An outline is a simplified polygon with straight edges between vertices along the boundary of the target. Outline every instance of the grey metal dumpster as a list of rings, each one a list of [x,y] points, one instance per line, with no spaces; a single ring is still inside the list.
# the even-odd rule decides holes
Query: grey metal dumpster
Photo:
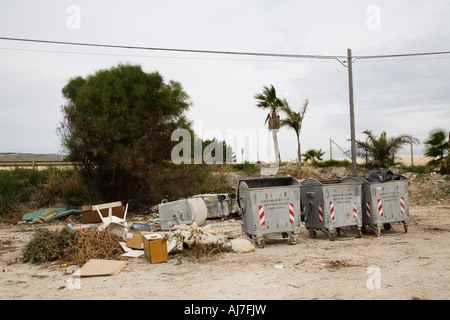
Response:
[[[232,214],[232,207],[233,209],[232,203],[235,198],[235,194],[230,194],[226,193],[220,194],[211,193],[209,194],[201,194],[192,196],[192,198],[202,198],[205,203],[207,210],[207,219],[220,218],[225,218]]]
[[[382,226],[386,230],[390,229],[393,222],[402,222],[406,233],[408,229],[407,223],[409,222],[409,210],[408,187],[409,180],[405,177],[400,175],[396,175],[398,180],[388,180],[381,182],[371,182],[365,179],[361,179],[363,183],[362,205],[363,209],[363,225],[371,226],[375,228],[375,235],[380,236]]]
[[[297,244],[300,231],[301,222],[300,215],[300,182],[294,178],[290,177],[272,177],[270,178],[261,178],[240,180],[238,184],[236,196],[236,205],[238,212],[242,215],[243,225],[243,232],[256,239],[256,244],[262,248],[265,246],[264,236],[271,234],[282,234],[282,239],[286,239],[289,244]]]
[[[198,226],[202,226],[206,222],[207,210],[204,201],[200,198],[189,198],[170,202],[163,200],[161,204],[158,205],[159,221],[160,219],[161,230],[176,230],[182,225],[190,225],[195,222]]]
[[[335,241],[335,230],[339,235],[343,227],[357,227],[359,238],[362,234],[362,229],[361,193],[362,183],[358,178],[348,177],[343,179],[334,181],[320,181],[310,178],[301,182],[301,201],[303,209],[302,216],[306,227],[309,231],[311,239],[316,237],[316,230],[319,230],[327,234],[330,240]],[[307,206],[311,206],[308,211]]]

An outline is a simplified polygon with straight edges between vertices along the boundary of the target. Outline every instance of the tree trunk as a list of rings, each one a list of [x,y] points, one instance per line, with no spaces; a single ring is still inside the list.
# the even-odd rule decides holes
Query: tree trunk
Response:
[[[272,135],[274,143],[275,154],[275,158],[278,163],[281,163],[281,159],[280,155],[278,142],[277,135],[278,129],[272,129]]]
[[[300,166],[301,162],[301,148],[299,136],[297,133],[297,139],[298,155],[298,163]]]

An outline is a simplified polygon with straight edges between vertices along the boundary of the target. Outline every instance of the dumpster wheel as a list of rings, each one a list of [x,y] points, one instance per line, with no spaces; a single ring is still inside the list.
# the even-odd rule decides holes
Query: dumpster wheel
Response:
[[[259,248],[263,248],[265,247],[265,243],[264,239],[260,238],[257,238],[256,241],[256,243]]]
[[[358,233],[358,238],[362,238],[362,229],[360,228],[359,227],[357,231]]]
[[[294,234],[292,234],[289,236],[288,243],[288,244],[293,245],[299,244],[298,243],[298,236]]]
[[[336,237],[334,232],[328,232],[328,236],[330,241],[335,241]]]

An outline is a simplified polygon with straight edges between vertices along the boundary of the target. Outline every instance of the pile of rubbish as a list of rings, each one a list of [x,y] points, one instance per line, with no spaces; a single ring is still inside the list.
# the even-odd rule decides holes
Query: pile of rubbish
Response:
[[[169,260],[169,254],[179,258],[184,257],[190,260],[202,261],[210,258],[214,255],[229,251],[242,252],[249,252],[254,250],[254,244],[248,239],[229,239],[213,230],[210,225],[205,225],[207,219],[224,218],[231,213],[231,202],[225,206],[219,203],[227,198],[209,194],[172,202],[163,201],[158,207],[159,219],[154,219],[146,223],[127,222],[128,205],[123,205],[121,201],[94,205],[83,206],[81,210],[60,208],[49,208],[30,213],[24,215],[21,223],[46,223],[62,217],[69,218],[76,214],[78,221],[81,215],[82,223],[70,223],[62,229],[54,231],[46,228],[38,229],[31,240],[25,247],[23,251],[23,261],[35,264],[57,260],[66,265],[86,266],[90,273],[95,268],[106,268],[110,261],[120,261],[127,262],[127,259],[144,256],[151,263],[161,263]],[[117,265],[112,274],[121,270],[125,265]],[[217,203],[209,200],[214,198],[218,199]]]

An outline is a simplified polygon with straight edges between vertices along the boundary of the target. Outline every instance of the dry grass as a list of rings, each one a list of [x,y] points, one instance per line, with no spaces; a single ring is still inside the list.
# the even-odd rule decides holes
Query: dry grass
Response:
[[[65,248],[61,254],[61,260],[69,264],[79,265],[80,266],[85,264],[89,259],[114,259],[119,257],[123,252],[122,248],[118,242],[123,240],[119,237],[107,231],[99,231],[92,229],[87,230],[80,230],[78,231],[74,242],[69,246]]]
[[[353,267],[360,266],[358,265],[351,264],[346,261],[342,260],[329,260],[331,261],[327,261],[327,263],[326,267],[331,271],[335,271],[342,268]]]
[[[93,229],[76,231],[66,227],[62,229],[53,231],[46,229],[38,229],[30,241],[25,247],[23,251],[23,261],[35,264],[58,260],[67,263],[81,266],[91,259],[114,259],[119,257],[123,252],[122,248],[119,243],[121,238],[107,231],[98,231]]]
[[[191,262],[195,261],[200,262],[211,259],[218,256],[225,252],[229,252],[232,251],[230,247],[226,247],[220,242],[216,243],[207,243],[209,244],[201,243],[196,243],[190,246],[185,245],[184,249],[180,251],[174,252],[174,256],[180,259],[185,258]]]

